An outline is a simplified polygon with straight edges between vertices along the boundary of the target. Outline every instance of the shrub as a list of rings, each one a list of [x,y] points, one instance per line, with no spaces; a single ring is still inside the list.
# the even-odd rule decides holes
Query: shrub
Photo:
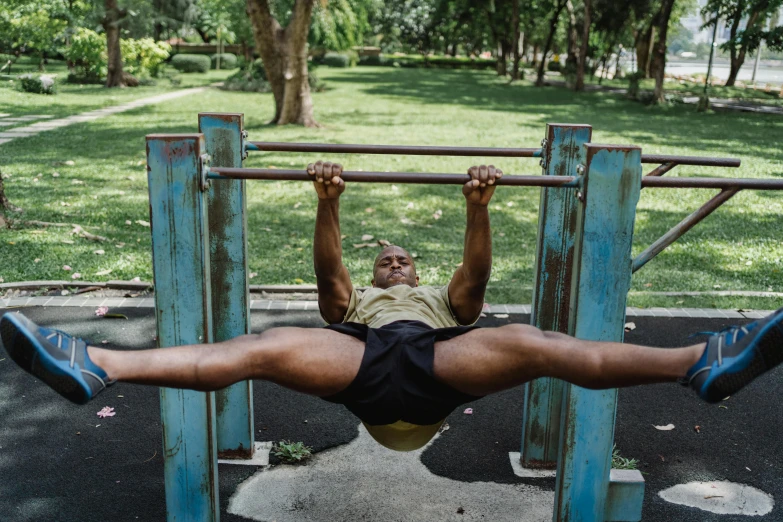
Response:
[[[559,61],[551,60],[553,61],[548,62],[547,66],[547,70],[553,72],[559,72],[561,69],[561,65]]]
[[[20,89],[25,92],[40,94],[55,94],[56,86],[55,77],[50,75],[42,75],[26,74],[18,77],[20,84]]]
[[[349,55],[344,53],[340,53],[328,52],[324,56],[320,61],[321,64],[331,67],[336,67],[343,68],[351,66],[351,59]]]
[[[106,47],[106,37],[91,30],[84,28],[78,28],[71,40],[71,46],[62,50],[62,54],[76,68],[76,72],[72,75],[74,79],[83,78],[88,83],[100,83],[100,79],[105,77],[107,64]]]
[[[391,64],[387,58],[382,55],[369,55],[360,57],[358,64],[365,66],[390,66]]]
[[[232,91],[257,92],[271,92],[271,86],[268,81],[264,67],[261,59],[257,59],[247,67],[235,73],[225,80],[222,89]]]
[[[130,39],[122,39],[120,42],[124,71],[129,73],[138,77],[158,77],[161,73],[164,62],[169,58],[171,47],[167,42],[157,42],[151,38],[143,38],[138,40]]]
[[[406,55],[398,56],[375,55],[377,56],[365,56],[360,58],[359,65],[368,66],[384,66],[414,68],[439,68],[462,69],[475,69],[479,70],[488,69],[494,69],[496,66],[496,60],[488,59],[481,59],[465,57],[439,56]]]
[[[220,54],[215,54],[211,56],[211,65],[213,69],[217,69],[217,61],[218,55],[220,58],[220,68],[223,69],[228,69],[228,70],[237,68],[237,58],[235,54],[229,53],[222,53]]]
[[[180,72],[187,73],[196,72],[201,73],[205,73],[209,71],[211,64],[210,57],[205,55],[185,54],[177,54],[171,58],[171,65]]]

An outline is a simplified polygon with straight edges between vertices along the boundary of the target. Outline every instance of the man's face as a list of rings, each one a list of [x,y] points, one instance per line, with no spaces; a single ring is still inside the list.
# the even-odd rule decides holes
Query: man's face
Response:
[[[383,249],[377,257],[375,261],[372,286],[384,289],[402,284],[414,287],[418,286],[418,279],[413,262],[409,254],[403,249],[397,246],[390,246]]]

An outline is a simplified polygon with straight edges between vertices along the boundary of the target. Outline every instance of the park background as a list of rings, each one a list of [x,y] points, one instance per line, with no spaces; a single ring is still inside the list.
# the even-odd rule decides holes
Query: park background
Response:
[[[243,112],[251,139],[265,141],[521,147],[537,147],[547,122],[591,124],[594,142],[639,145],[645,153],[742,158],[739,170],[680,166],[666,176],[781,178],[783,35],[780,1],[584,0],[393,0],[279,0],[67,1],[9,0],[0,7],[0,184],[0,285],[5,295],[57,295],[77,292],[76,282],[152,281],[144,135],[197,132],[197,112]],[[780,233],[783,198],[776,192],[743,191],[633,276],[629,305],[648,306],[778,309],[783,291],[783,237]],[[457,186],[351,185],[341,200],[344,261],[358,285],[370,283],[372,262],[380,240],[403,245],[414,255],[423,284],[446,284],[461,259],[465,204]],[[248,210],[251,285],[313,285],[312,244],[316,199],[313,188],[296,182],[250,182]],[[499,188],[491,204],[494,263],[486,300],[493,303],[529,303],[531,299],[539,197],[538,189]],[[339,161],[351,170],[459,172],[488,159],[353,155],[320,156],[267,153],[250,156],[246,167],[300,168],[317,159]],[[647,189],[642,194],[635,227],[634,256],[713,195],[712,191]],[[189,95],[32,135],[13,132],[25,117],[65,118],[171,92],[205,87]],[[505,159],[494,163],[510,174],[538,173],[536,159]],[[8,286],[21,281],[69,281],[73,283],[19,290]]]

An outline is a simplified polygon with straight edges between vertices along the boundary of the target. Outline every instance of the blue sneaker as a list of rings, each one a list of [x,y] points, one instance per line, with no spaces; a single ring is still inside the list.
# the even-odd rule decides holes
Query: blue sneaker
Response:
[[[700,360],[688,371],[682,384],[693,388],[701,398],[708,402],[718,402],[741,389],[759,376],[783,362],[783,307],[774,313],[758,321],[742,326],[731,326],[717,333],[713,333],[709,339],[704,353]]]
[[[19,313],[7,313],[0,318],[0,344],[4,347],[11,359],[27,372],[39,378],[62,396],[78,404],[85,404],[114,381],[108,381],[106,372],[89,359],[86,342],[56,330],[40,327]]]

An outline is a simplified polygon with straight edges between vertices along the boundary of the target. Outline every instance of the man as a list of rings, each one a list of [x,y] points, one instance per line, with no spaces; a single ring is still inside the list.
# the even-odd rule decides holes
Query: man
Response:
[[[491,234],[487,207],[502,172],[492,166],[471,167],[463,192],[468,207],[463,262],[446,287],[438,288],[419,286],[413,259],[405,250],[395,245],[383,249],[374,262],[372,288],[361,294],[355,290],[342,260],[338,199],[345,189],[341,165],[321,162],[307,166],[319,198],[313,248],[321,314],[329,325],[324,329],[278,328],[220,343],[138,351],[114,351],[97,348],[59,331],[39,327],[18,313],[6,313],[0,320],[0,339],[12,360],[67,398],[82,405],[115,381],[208,391],[218,390],[241,380],[261,379],[343,404],[361,419],[372,436],[384,446],[405,452],[422,446],[434,436],[444,419],[457,405],[548,375],[583,387],[601,389],[677,380],[692,387],[705,401],[716,403],[783,361],[783,308],[760,321],[714,334],[704,343],[670,350],[617,343],[584,341],[519,323],[490,329],[472,326],[480,315],[491,266]]]

